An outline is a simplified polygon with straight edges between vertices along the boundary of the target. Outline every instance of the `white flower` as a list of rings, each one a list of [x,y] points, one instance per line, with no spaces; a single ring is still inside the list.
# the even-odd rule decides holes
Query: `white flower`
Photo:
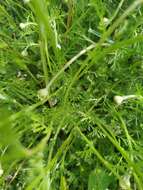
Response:
[[[48,92],[47,88],[42,88],[44,89],[40,89],[38,92],[38,98],[41,100],[43,100],[47,98],[48,96]]]

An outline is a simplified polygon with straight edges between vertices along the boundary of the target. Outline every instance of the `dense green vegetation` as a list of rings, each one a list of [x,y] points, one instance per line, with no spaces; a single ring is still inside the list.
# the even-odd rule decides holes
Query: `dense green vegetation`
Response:
[[[51,0],[2,0],[0,4],[0,190],[108,190],[143,190],[143,73],[143,0]]]

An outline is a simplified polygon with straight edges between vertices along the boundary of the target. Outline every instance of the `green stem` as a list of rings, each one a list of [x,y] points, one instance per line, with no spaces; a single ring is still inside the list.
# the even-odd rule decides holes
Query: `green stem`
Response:
[[[105,165],[107,169],[111,171],[119,180],[120,178],[120,177],[116,171],[115,172],[115,167],[103,158],[99,152],[97,151],[93,145],[81,131],[78,126],[77,128],[76,126],[76,128],[78,132],[86,143],[88,144],[91,149],[95,154],[100,161]]]
[[[48,85],[48,72],[47,65],[45,57],[45,52],[44,51],[45,45],[44,40],[41,40],[40,45],[41,58],[42,62],[43,69],[45,82],[46,88]]]

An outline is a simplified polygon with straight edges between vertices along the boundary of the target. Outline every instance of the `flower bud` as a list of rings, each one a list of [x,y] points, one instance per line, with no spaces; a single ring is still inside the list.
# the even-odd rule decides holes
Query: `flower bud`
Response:
[[[41,101],[47,98],[48,96],[48,92],[47,88],[42,88],[44,89],[40,89],[38,92],[38,97]]]
[[[24,57],[28,56],[28,54],[27,49],[24,49],[21,53],[22,56]]]
[[[19,26],[22,30],[23,29],[27,27],[27,23],[20,23]]]
[[[121,105],[123,103],[124,99],[122,96],[114,96],[114,101],[117,105]]]
[[[3,174],[3,170],[0,162],[0,178]]]
[[[23,0],[25,4],[30,2],[30,0]]]
[[[131,188],[130,177],[129,173],[128,175],[126,175],[122,176],[122,177],[119,183],[120,187],[122,190],[126,190]]]

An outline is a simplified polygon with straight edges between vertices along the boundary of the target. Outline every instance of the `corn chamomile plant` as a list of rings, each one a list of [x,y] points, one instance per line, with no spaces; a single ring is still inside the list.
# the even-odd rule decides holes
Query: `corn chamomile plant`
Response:
[[[0,189],[23,189],[30,190],[34,189],[45,190],[66,190],[70,189],[89,190],[97,189],[101,190],[114,189],[123,189],[127,190],[136,189],[143,190],[142,174],[143,170],[143,144],[142,93],[143,95],[142,78],[143,62],[142,47],[143,35],[142,37],[143,21],[142,17],[143,11],[142,0],[130,1],[120,0],[122,1],[81,0],[77,1],[73,0],[62,1],[54,0],[27,0],[21,1],[7,0],[0,3],[0,22],[1,26],[0,35],[0,130]]]

